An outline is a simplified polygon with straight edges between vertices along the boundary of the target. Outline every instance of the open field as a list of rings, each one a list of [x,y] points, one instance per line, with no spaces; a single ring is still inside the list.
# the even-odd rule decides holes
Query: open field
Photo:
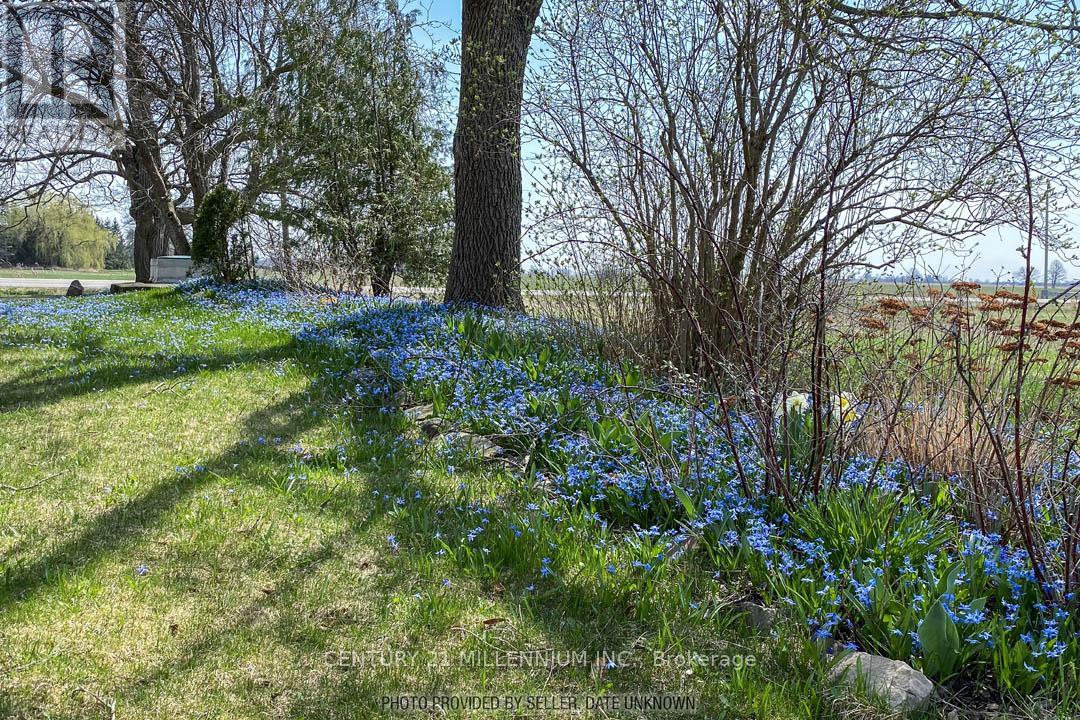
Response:
[[[0,268],[0,278],[40,279],[95,280],[122,281],[134,279],[134,270],[82,270],[62,268],[35,269],[31,268]]]
[[[849,284],[855,295],[871,296],[884,295],[911,298],[921,298],[926,297],[934,291],[949,291],[950,283],[933,284],[923,283],[903,283],[872,281],[856,281]],[[1070,285],[1052,287],[1045,290],[1041,283],[1033,283],[1031,292],[1041,298],[1057,298],[1075,293],[1077,289]],[[982,285],[981,290],[986,293],[992,294],[1000,290],[1023,293],[1023,285],[1008,283],[987,283]]]

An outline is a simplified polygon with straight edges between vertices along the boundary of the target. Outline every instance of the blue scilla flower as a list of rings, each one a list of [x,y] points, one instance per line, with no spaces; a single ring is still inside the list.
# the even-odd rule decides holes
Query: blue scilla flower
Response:
[[[989,632],[1019,633],[1027,646],[1044,658],[1070,652],[1078,632],[1061,603],[1043,603],[1027,554],[968,524],[955,523],[944,538],[933,524],[910,530],[901,522],[873,542],[862,536],[811,537],[800,523],[800,511],[779,512],[764,501],[766,460],[755,441],[759,420],[731,413],[733,438],[716,422],[728,409],[717,400],[703,399],[696,384],[675,378],[656,383],[664,396],[625,390],[622,369],[553,335],[550,321],[472,309],[451,309],[431,303],[377,300],[349,294],[287,293],[274,289],[219,287],[201,280],[183,285],[180,291],[203,315],[184,326],[204,344],[199,353],[187,352],[189,340],[167,330],[151,341],[154,360],[166,368],[196,368],[216,349],[221,328],[247,322],[292,334],[298,345],[332,352],[334,360],[320,360],[314,370],[319,382],[349,405],[366,403],[390,416],[399,387],[426,401],[445,400],[448,420],[472,432],[541,439],[547,463],[537,479],[552,490],[551,499],[527,504],[531,524],[518,517],[509,527],[514,537],[539,536],[551,525],[577,534],[637,524],[634,567],[648,572],[676,551],[675,528],[687,525],[720,548],[785,580],[778,600],[817,618],[813,631],[834,636],[864,612],[880,586],[898,589],[921,613],[940,596],[941,581],[958,560],[963,563],[953,582],[957,597],[944,598],[947,611],[963,629],[970,648],[994,642]],[[123,303],[105,298],[59,307],[52,303],[0,305],[0,323],[51,329],[54,344],[75,328],[109,333],[132,322]],[[568,397],[581,400],[580,422],[648,416],[660,434],[669,433],[676,476],[626,439],[603,442],[577,426],[571,432],[555,407]],[[901,494],[934,478],[919,469],[855,453],[838,465],[838,490]],[[421,441],[374,430],[337,448],[341,467],[349,454],[363,448],[365,461],[399,461]],[[436,508],[436,515],[459,512],[474,518],[465,538],[470,544],[489,535],[491,510],[468,502],[468,483],[461,482],[461,507]],[[672,483],[686,489],[702,509],[696,519],[685,518]],[[1049,483],[1036,483],[1032,501],[1056,518]],[[1048,527],[1048,568],[1068,550]],[[907,633],[917,649],[916,629],[907,625],[889,630],[898,637]],[[547,368],[539,373],[540,348],[551,348]],[[408,495],[374,494],[401,507]],[[460,474],[455,454],[447,453],[448,474]],[[847,557],[859,547],[859,560],[838,566],[837,557]],[[993,597],[983,608],[972,608],[972,597]],[[1046,587],[1053,595],[1065,592],[1057,578]],[[550,557],[541,562],[541,576],[552,574]],[[988,508],[985,515],[993,526],[1000,509]],[[589,544],[609,548],[590,534]],[[751,492],[744,494],[741,472]]]

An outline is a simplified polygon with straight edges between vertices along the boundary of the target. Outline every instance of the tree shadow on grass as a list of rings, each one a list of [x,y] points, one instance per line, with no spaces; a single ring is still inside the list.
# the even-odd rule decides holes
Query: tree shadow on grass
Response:
[[[342,649],[341,642],[350,638],[348,623],[364,624],[364,617],[354,617],[337,632],[305,632],[296,626],[318,607],[304,587],[305,580],[321,572],[329,561],[341,561],[365,535],[371,524],[393,515],[394,502],[362,501],[368,488],[393,495],[419,490],[424,514],[446,519],[448,533],[456,534],[468,525],[465,517],[457,517],[457,501],[423,477],[407,471],[414,458],[399,457],[395,467],[364,466],[351,481],[366,488],[354,503],[347,493],[328,502],[307,493],[293,495],[292,502],[308,503],[307,512],[330,512],[346,523],[342,531],[320,539],[318,546],[289,560],[270,591],[255,595],[251,602],[232,608],[210,632],[169,648],[167,656],[150,657],[139,676],[119,687],[101,688],[132,704],[142,688],[162,689],[186,674],[198,676],[241,638],[270,636],[298,658],[309,658],[309,663],[285,677],[266,677],[265,693],[280,693],[285,717],[310,717],[314,708],[335,712],[377,713],[370,700],[395,688],[385,675],[370,676],[358,671],[342,676],[324,660],[325,653]],[[9,582],[19,589],[21,600],[49,587],[43,573],[60,563],[73,568],[135,545],[144,528],[152,527],[215,476],[207,474],[166,478],[142,497],[99,517],[76,539],[66,543]],[[416,585],[417,576],[412,569],[431,552],[427,537],[405,522],[391,519],[390,530],[401,534],[402,546],[396,551],[381,543],[362,544],[374,567],[370,592],[382,597]],[[312,424],[311,413],[295,412],[304,406],[299,392],[283,402],[249,417],[245,424],[248,432],[281,436],[283,445]],[[533,618],[553,648],[580,648],[581,623],[560,624],[554,618],[589,607],[593,601],[578,588],[572,586],[552,596],[558,600],[559,610]],[[416,649],[432,649],[446,630],[433,630],[424,619],[410,615],[406,618],[406,643],[416,643]],[[518,565],[506,568],[506,584],[512,584],[535,572],[541,547],[524,548]],[[229,475],[244,476],[232,466],[251,460],[251,446],[238,445],[206,463],[209,468],[231,468]],[[398,435],[402,421],[374,413],[357,421],[358,428],[377,429],[387,437]],[[478,578],[465,568],[449,567],[455,588],[463,582],[474,584]],[[311,459],[312,466],[333,466],[335,452],[328,451]],[[480,581],[482,592],[495,597],[495,579]],[[309,685],[311,666],[322,679],[316,686]],[[468,684],[459,669],[454,685]],[[251,692],[263,694],[264,686],[252,687]],[[360,650],[396,649],[364,647]],[[582,617],[583,624],[596,620]]]
[[[274,633],[288,638],[291,643],[302,642],[302,634],[288,623],[291,617],[287,612],[274,621],[272,610],[292,601],[299,593],[304,581],[316,574],[323,565],[334,557],[334,547],[350,541],[352,533],[347,531],[326,539],[318,546],[290,560],[290,573],[271,588],[258,593],[251,602],[229,610],[227,618],[222,618],[213,631],[199,636],[196,640],[174,646],[168,656],[157,658],[147,665],[141,674],[118,688],[109,688],[118,698],[130,701],[131,695],[140,688],[156,688],[173,677],[189,672],[198,672],[208,658],[215,659],[236,641],[234,636],[247,632]],[[281,679],[268,678],[264,680],[268,693],[282,688]],[[311,647],[312,658],[321,650],[317,647]]]
[[[208,633],[169,649],[167,656],[150,657],[139,676],[118,687],[106,685],[99,692],[112,693],[131,709],[145,689],[162,692],[187,673],[199,677],[243,638],[256,650],[259,637],[271,637],[299,660],[295,672],[261,679],[248,690],[287,717],[327,717],[345,712],[355,717],[379,717],[377,698],[388,693],[423,691],[408,685],[410,675],[334,668],[324,654],[342,650],[342,641],[352,641],[349,624],[361,626],[365,617],[355,617],[328,632],[304,632],[299,626],[317,608],[304,583],[353,548],[372,522],[390,520],[389,530],[396,533],[402,545],[395,551],[384,544],[364,545],[379,573],[371,591],[382,598],[416,585],[415,565],[430,560],[431,538],[394,511],[394,502],[320,502],[303,494],[294,499],[313,503],[307,510],[335,513],[347,524],[340,532],[321,538],[318,546],[288,560],[270,592],[256,593],[250,602],[231,609]],[[95,519],[80,535],[8,580],[14,591],[0,595],[0,607],[14,599],[26,599],[48,588],[56,567],[79,567],[133,546],[145,528],[153,527],[215,476],[206,473],[164,478],[146,494]],[[656,623],[641,622],[598,605],[595,598],[581,583],[556,584],[529,601],[533,607],[523,614],[542,642],[554,650],[618,650],[632,637],[656,632]],[[419,490],[422,496],[413,509],[440,520],[449,536],[460,534],[470,525],[453,494],[431,484],[427,477],[404,472],[407,461],[399,457],[401,467],[384,470],[368,467],[356,481],[393,496],[406,490]],[[454,563],[447,570],[455,586],[478,586],[482,595],[514,607],[522,599],[498,586],[521,586],[535,577],[540,557],[548,550],[526,535],[520,551],[501,562],[496,576],[486,576]],[[306,407],[305,393],[299,392],[271,407],[252,414],[244,423],[249,434],[277,435],[285,443],[316,423],[311,413],[298,412]],[[414,612],[405,618],[405,647],[363,646],[359,650],[432,650],[458,629],[434,626]],[[483,691],[472,686],[469,668],[459,667],[438,678],[428,675],[429,691]],[[251,461],[251,446],[238,444],[207,463],[209,468],[230,468]],[[588,688],[588,670],[574,669],[561,671],[576,687]],[[590,647],[599,638],[609,638],[613,647]],[[359,426],[371,429],[376,419],[360,420]],[[331,464],[329,452],[312,462]],[[384,432],[397,433],[393,420]],[[312,685],[312,672],[320,679]]]
[[[169,474],[140,496],[108,510],[90,521],[78,534],[27,565],[9,569],[0,588],[0,610],[48,590],[66,571],[75,570],[131,548],[147,529],[155,527],[214,477],[206,473]],[[330,512],[340,513],[349,525],[343,533],[324,539],[318,547],[290,563],[289,573],[272,592],[234,611],[216,632],[183,646],[178,652],[153,664],[142,677],[126,686],[127,693],[138,687],[152,687],[175,673],[189,672],[238,634],[260,628],[262,610],[277,606],[291,595],[297,596],[304,580],[314,574],[343,547],[358,539],[370,521],[388,516],[393,506],[371,502],[352,506],[340,502],[325,506]],[[544,639],[556,649],[579,649],[591,639],[656,632],[656,623],[635,620],[599,606],[591,592],[578,582],[551,586],[552,590],[531,602],[538,608],[525,614]],[[328,713],[355,712],[358,718],[366,709],[356,705],[388,690],[383,677],[354,673],[338,682],[312,688],[301,685],[283,708],[288,717],[311,717],[314,705]],[[310,389],[320,386],[317,378],[311,387],[246,417],[243,434],[279,437],[287,443],[315,425],[319,418],[306,410]],[[406,588],[417,579],[409,569],[431,558],[430,538],[421,536],[414,526],[395,516],[390,525],[402,544],[391,559],[387,546],[371,548],[378,566],[393,569],[379,578],[380,588]],[[495,599],[503,592],[498,585],[525,582],[535,574],[546,549],[526,539],[520,550],[497,567],[497,575],[486,577],[464,567],[452,566],[454,580],[480,586],[482,592]],[[35,406],[88,391],[86,387],[58,386],[56,379],[19,379],[0,387],[0,408]],[[458,502],[422,478],[378,471],[371,480],[390,493],[407,484],[421,491],[423,511],[434,517],[451,518],[465,529],[465,518],[455,517]],[[110,387],[178,377],[176,372],[150,362],[125,363],[122,357],[94,373],[98,381],[85,383],[88,387],[104,382]],[[218,369],[244,362],[260,362],[294,356],[296,346],[291,342],[261,351],[191,357],[174,360],[191,369]],[[335,648],[333,636],[304,637],[285,621],[266,630],[279,636],[283,644],[308,650],[315,656]],[[210,468],[231,468],[251,461],[251,445],[238,443],[205,463]],[[357,428],[373,428],[375,416],[356,418]],[[418,617],[408,633],[410,639],[426,630]],[[521,604],[512,592],[500,599],[508,604]],[[438,643],[438,634],[414,641]]]
[[[160,352],[126,352],[108,348],[108,336],[94,323],[84,322],[61,328],[17,326],[14,336],[20,345],[71,351],[77,353],[78,362],[68,361],[62,373],[52,372],[58,363],[50,363],[31,368],[11,379],[0,383],[0,412],[36,408],[100,390],[110,390],[147,382],[174,380],[199,371],[214,371],[238,365],[267,363],[293,357],[298,353],[295,338],[257,349],[243,348],[229,352],[215,350],[164,355]],[[147,292],[144,296],[103,298],[101,302],[122,303],[125,318],[138,317],[144,320],[160,318],[162,313],[188,310],[193,314],[188,320],[201,320],[216,313],[193,304],[189,296],[177,290]],[[168,323],[177,317],[166,314],[164,324],[154,330],[162,333],[175,331]]]
[[[56,582],[66,571],[78,569],[109,555],[131,547],[145,531],[160,523],[171,512],[214,477],[206,472],[182,474],[173,472],[158,481],[152,488],[138,497],[112,507],[93,518],[76,536],[57,545],[49,552],[28,564],[6,568],[0,589],[0,611],[14,602],[26,601]],[[296,412],[306,405],[305,392],[299,391],[275,404],[250,414],[244,422],[245,435],[256,434],[291,439],[314,426],[320,419],[309,412]],[[205,464],[208,468],[231,467],[250,459],[251,447],[246,443],[237,443]]]
[[[270,638],[298,660],[294,671],[264,678],[250,688],[286,717],[380,717],[376,699],[388,693],[422,691],[407,684],[414,668],[384,668],[370,672],[354,667],[335,667],[328,655],[353,652],[436,651],[445,639],[443,633],[461,633],[461,628],[435,629],[422,617],[407,614],[404,645],[380,644],[380,633],[357,640],[354,634],[375,618],[357,614],[318,632],[300,628],[317,611],[336,609],[317,605],[304,583],[353,551],[371,524],[393,515],[393,503],[356,505],[321,503],[317,508],[338,514],[347,524],[341,531],[321,539],[318,546],[289,560],[273,586],[244,605],[228,609],[228,616],[209,633],[170,649],[167,657],[154,658],[135,679],[109,690],[130,703],[137,688],[165,689],[187,673],[199,677],[234,647],[238,638],[248,638],[252,652],[257,649],[257,637]],[[595,599],[579,587],[571,585],[548,594],[540,611],[525,613],[550,647],[558,650],[601,649],[582,646],[582,637],[600,637],[618,627],[617,637],[635,636],[647,630],[645,626],[590,611]],[[413,527],[395,522],[389,529],[399,532],[402,546],[396,551],[384,544],[362,545],[373,567],[371,582],[353,588],[354,592],[375,593],[366,599],[377,605],[415,586],[418,577],[412,569],[430,550]],[[366,483],[377,490],[396,493],[406,486],[423,493],[426,512],[442,518],[453,514],[457,504],[421,478],[394,471],[387,473],[367,472]],[[524,580],[535,568],[541,547],[524,548],[519,565],[508,567],[500,579],[510,584]],[[449,668],[428,690],[436,692],[470,687],[469,667]],[[475,573],[456,566],[448,571],[455,587],[478,582]],[[481,593],[496,598],[498,579],[480,580]],[[333,596],[331,606],[349,599],[339,594]],[[448,533],[465,528],[464,518],[459,526],[447,527]],[[564,617],[577,617],[577,622],[559,622]],[[509,595],[502,600],[513,605],[517,600]],[[587,670],[577,681],[584,687]]]
[[[112,553],[130,547],[145,529],[153,527],[207,482],[210,475],[200,472],[187,474],[173,473],[162,478],[149,490],[136,498],[112,507],[89,521],[76,536],[55,546],[50,552],[27,564],[5,567],[0,582],[0,611],[13,602],[26,600],[56,580],[64,571],[82,567]],[[180,378],[191,373],[222,370],[244,364],[259,364],[296,357],[299,349],[295,339],[262,349],[171,357],[172,367],[150,358],[133,363],[128,356],[122,354],[86,375],[74,369],[62,376],[38,377],[28,381],[22,378],[0,384],[0,411],[37,406],[88,393],[93,387],[114,389],[129,385]],[[288,443],[320,422],[318,414],[304,411],[312,395],[323,390],[323,378],[314,377],[308,388],[247,416],[243,422],[242,437],[257,435],[276,438],[281,443]],[[204,463],[209,468],[233,468],[250,459],[252,446],[242,440]],[[182,304],[176,293],[168,293],[153,301]],[[91,350],[102,354],[101,345],[94,344]],[[178,366],[184,368],[182,372],[170,368]]]
[[[317,690],[293,694],[284,712],[285,718],[334,717],[346,712],[348,717],[384,717],[379,701],[382,696],[501,693],[512,690],[525,673],[532,682],[526,688],[545,687],[557,676],[556,687],[569,685],[583,692],[590,688],[592,667],[578,664],[515,670],[475,666],[451,653],[448,667],[424,671],[424,658],[438,658],[439,650],[459,639],[471,647],[469,638],[482,637],[484,663],[497,659],[499,647],[523,652],[583,653],[590,658],[602,653],[626,651],[640,637],[653,637],[660,631],[661,619],[643,621],[631,616],[629,609],[603,605],[584,583],[549,580],[539,593],[522,594],[522,588],[536,581],[541,558],[551,552],[543,541],[523,533],[518,551],[506,556],[490,574],[452,561],[444,570],[453,587],[476,588],[479,597],[497,606],[506,605],[509,618],[521,618],[525,626],[509,630],[506,623],[490,627],[456,616],[433,622],[422,614],[420,600],[408,616],[401,646],[377,642],[354,649],[374,653],[378,658],[394,657],[395,651],[405,651],[408,667],[357,667],[353,658],[341,669],[328,662],[324,672],[341,674],[332,681],[320,684]],[[391,569],[380,578],[380,586],[405,593],[414,588],[434,594],[442,592],[439,578],[425,578],[431,588],[417,587],[418,576],[408,568],[429,563],[437,545],[411,522],[387,509],[382,513],[392,521],[387,531],[395,535],[398,550],[379,547],[376,563]],[[419,489],[424,499],[409,508],[437,519],[447,540],[464,534],[476,523],[458,512],[461,503],[420,479],[410,478],[409,489]],[[650,676],[647,668],[625,678],[628,690],[641,690]],[[312,653],[331,653],[353,649],[331,641],[314,647]],[[504,519],[493,516],[489,528]],[[391,486],[383,489],[392,493],[403,489]],[[516,643],[535,634],[520,648]],[[421,652],[418,661],[411,653]]]
[[[134,361],[130,355],[100,351],[95,359],[98,364],[88,371],[72,366],[61,374],[51,373],[49,367],[29,371],[9,381],[0,383],[0,412],[10,412],[26,409],[32,409],[88,394],[96,390],[112,390],[131,385],[180,379],[198,372],[211,372],[242,365],[256,365],[295,357],[296,347],[293,340],[259,350],[244,350],[228,353],[190,354],[171,356],[167,362],[159,358],[146,357]]]

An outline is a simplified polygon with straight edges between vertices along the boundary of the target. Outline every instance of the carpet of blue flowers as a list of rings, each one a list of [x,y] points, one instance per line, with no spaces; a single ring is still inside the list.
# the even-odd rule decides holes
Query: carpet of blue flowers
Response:
[[[1059,696],[1069,695],[1080,653],[1077,621],[1068,597],[1056,603],[1038,585],[1024,553],[974,529],[962,517],[963,502],[944,481],[913,475],[902,461],[881,467],[865,456],[844,457],[838,485],[793,510],[765,493],[762,465],[749,438],[729,443],[715,421],[719,408],[678,385],[655,381],[631,365],[604,360],[592,341],[577,341],[573,331],[550,321],[421,302],[388,302],[359,297],[291,294],[268,288],[230,288],[191,282],[180,289],[190,301],[206,309],[209,324],[244,323],[290,332],[304,352],[323,360],[325,384],[336,388],[344,406],[393,414],[404,404],[427,403],[449,427],[494,439],[518,464],[521,485],[544,490],[545,504],[531,503],[492,538],[492,505],[474,505],[475,527],[462,538],[435,539],[447,553],[484,553],[492,563],[520,536],[537,532],[534,518],[575,514],[597,527],[596,553],[609,573],[629,571],[645,585],[663,582],[674,563],[701,563],[718,583],[778,608],[827,652],[846,646],[909,661],[941,683],[976,681],[1021,694],[1047,688]],[[40,334],[72,339],[72,327],[89,325],[123,336],[124,306],[108,298],[90,298],[68,306],[49,301],[0,305],[0,325],[30,327]],[[574,569],[564,565],[556,536],[544,537],[548,550],[534,558],[536,582],[554,582]],[[165,333],[157,339],[163,356],[176,351],[179,341]],[[687,612],[699,611],[702,597],[687,597]],[[453,474],[455,454],[447,450],[443,463]],[[608,551],[620,544],[630,552]]]

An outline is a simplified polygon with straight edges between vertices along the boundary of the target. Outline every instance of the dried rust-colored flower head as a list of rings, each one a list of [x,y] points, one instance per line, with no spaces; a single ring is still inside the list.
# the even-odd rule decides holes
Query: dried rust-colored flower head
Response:
[[[930,317],[931,313],[930,308],[924,307],[911,307],[908,311],[913,320],[920,321],[925,321]]]
[[[886,323],[881,319],[873,317],[863,317],[859,319],[860,325],[869,329],[876,330],[885,330],[887,327]]]
[[[983,286],[976,282],[966,281],[954,281],[951,286],[953,289],[961,293],[968,293],[979,289]]]
[[[882,313],[891,317],[910,308],[909,304],[897,298],[889,297],[883,297],[878,300],[878,304],[879,308]]]
[[[1062,387],[1069,390],[1073,390],[1080,389],[1080,378],[1075,378],[1068,376],[1059,376],[1051,378],[1048,382],[1051,384]]]

